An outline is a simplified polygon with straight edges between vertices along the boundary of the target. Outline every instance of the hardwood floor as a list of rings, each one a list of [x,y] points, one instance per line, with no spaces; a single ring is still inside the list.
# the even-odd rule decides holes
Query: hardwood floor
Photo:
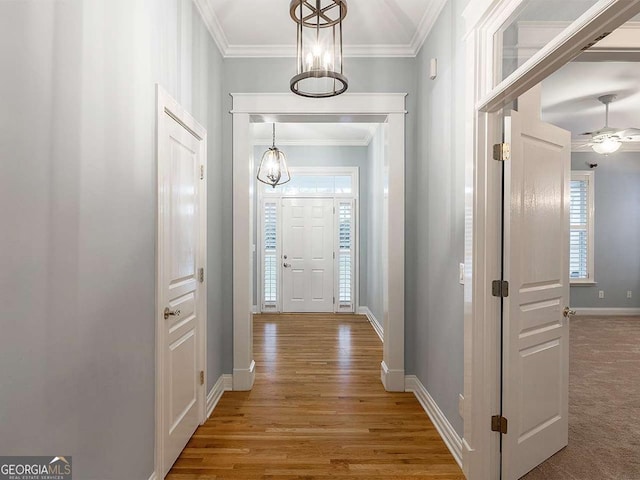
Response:
[[[386,393],[380,382],[380,364],[382,357],[382,344],[365,317],[353,315],[260,315],[254,317],[254,350],[257,372],[254,388],[251,392],[225,392],[209,420],[198,429],[168,475],[168,480],[207,479],[293,479],[357,478],[370,480],[423,479],[465,479],[461,471],[413,393]]]

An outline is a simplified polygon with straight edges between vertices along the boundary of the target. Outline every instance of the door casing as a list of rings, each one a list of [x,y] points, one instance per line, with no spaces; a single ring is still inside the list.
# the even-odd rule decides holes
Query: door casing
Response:
[[[467,79],[465,96],[466,112],[465,148],[467,152],[465,170],[465,221],[467,236],[465,243],[465,264],[472,267],[465,269],[464,302],[464,400],[463,407],[464,429],[462,444],[463,471],[469,480],[496,480],[500,478],[499,434],[490,431],[490,418],[499,412],[500,390],[500,300],[492,296],[491,281],[501,277],[501,233],[500,212],[502,179],[500,164],[492,159],[492,145],[501,141],[502,130],[500,109],[536,85],[572,59],[586,46],[605,33],[611,32],[640,11],[640,0],[602,0],[592,8],[578,21],[548,44],[503,81],[494,87],[500,53],[495,44],[494,35],[507,18],[522,5],[524,0],[481,0],[470,2],[463,14],[466,26],[465,42]]]
[[[207,382],[206,359],[207,277],[206,273],[207,257],[207,131],[189,113],[158,84],[156,84],[156,155],[156,167],[158,171],[157,188],[156,226],[157,230],[156,251],[156,304],[155,313],[156,323],[155,332],[156,360],[155,371],[155,426],[154,465],[156,474],[160,475],[162,471],[163,434],[164,422],[162,413],[163,409],[164,366],[165,354],[164,347],[163,315],[164,305],[160,294],[162,286],[161,263],[164,246],[162,218],[160,212],[162,198],[160,194],[161,170],[160,156],[164,150],[161,144],[163,137],[162,121],[167,114],[194,135],[200,142],[200,156],[204,171],[204,177],[201,181],[202,186],[199,193],[200,227],[198,262],[205,270],[204,282],[200,283],[200,289],[204,294],[198,296],[198,307],[200,314],[197,321],[200,334],[197,346],[197,361],[204,374],[204,384],[199,386],[198,392],[200,406],[199,413],[200,425],[206,421],[206,390]]]
[[[252,163],[250,124],[253,116],[261,120],[278,121],[278,117],[289,116],[289,121],[311,121],[320,117],[338,120],[346,116],[353,122],[386,123],[385,168],[388,172],[388,190],[385,190],[387,232],[383,240],[384,250],[385,278],[383,288],[384,306],[383,327],[384,331],[383,360],[381,364],[381,379],[386,391],[405,391],[404,354],[404,290],[405,166],[405,93],[347,93],[338,97],[309,100],[291,93],[281,94],[246,94],[233,94],[233,246],[233,337],[233,390],[251,390],[255,379],[255,365],[252,342],[253,267],[251,261],[253,254],[252,210],[254,202],[254,185],[255,169]],[[389,261],[389,251],[393,252],[393,261]]]

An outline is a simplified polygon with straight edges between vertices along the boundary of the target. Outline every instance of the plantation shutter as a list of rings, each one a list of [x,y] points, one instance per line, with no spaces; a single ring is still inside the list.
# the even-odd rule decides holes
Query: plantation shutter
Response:
[[[592,202],[590,184],[591,176],[580,174],[574,174],[570,183],[570,278],[572,281],[579,280],[587,280],[594,281],[591,277],[592,267],[591,269],[592,256],[590,250],[593,247],[590,245],[591,237],[590,232],[592,219],[591,218],[591,208]]]
[[[338,286],[336,311],[344,311],[353,312],[354,308],[354,238],[354,208],[352,200],[341,201],[337,202],[338,226],[338,245],[337,252]]]
[[[273,311],[277,309],[278,287],[278,269],[277,246],[277,205],[275,202],[265,201],[264,206],[263,230],[264,240],[263,263],[263,310],[271,310]]]

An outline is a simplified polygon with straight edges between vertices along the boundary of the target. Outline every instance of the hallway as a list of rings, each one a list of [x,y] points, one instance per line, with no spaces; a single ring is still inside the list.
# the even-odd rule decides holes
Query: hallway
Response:
[[[225,392],[209,420],[198,429],[168,475],[168,480],[209,479],[312,478],[411,479],[464,479],[461,471],[413,393],[385,393],[380,380],[381,342],[365,317],[353,315],[255,315],[254,320],[254,344],[257,375],[252,392]]]

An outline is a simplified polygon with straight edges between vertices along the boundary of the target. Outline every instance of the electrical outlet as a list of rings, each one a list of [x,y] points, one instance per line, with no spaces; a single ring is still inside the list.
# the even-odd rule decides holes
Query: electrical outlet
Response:
[[[460,263],[459,266],[459,283],[463,285],[464,285],[465,281],[465,265],[464,263]]]
[[[627,298],[630,299],[632,298],[632,291],[627,291]]]
[[[598,297],[601,299],[605,298],[605,294],[603,290],[600,290],[598,293]]]

